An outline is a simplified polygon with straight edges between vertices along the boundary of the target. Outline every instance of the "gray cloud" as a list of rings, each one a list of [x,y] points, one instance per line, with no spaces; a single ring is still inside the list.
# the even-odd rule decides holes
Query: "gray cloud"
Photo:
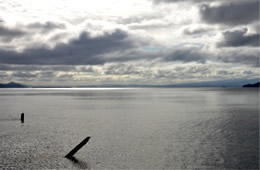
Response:
[[[185,48],[181,49],[178,49],[173,51],[166,55],[163,59],[165,61],[181,61],[185,63],[188,62],[195,62],[204,63],[206,60],[206,55],[199,50],[200,49],[194,48]]]
[[[195,66],[183,67],[178,67],[170,69],[166,69],[158,70],[155,75],[156,78],[160,78],[173,79],[186,79],[201,78],[207,74],[211,74],[212,69],[211,71],[206,65],[202,65],[199,67]]]
[[[243,74],[250,75],[255,74],[250,70],[247,70],[243,71]]]
[[[78,66],[76,69],[76,71],[83,72],[94,73],[98,72],[91,66]]]
[[[217,75],[226,76],[230,75],[234,75],[236,73],[224,70],[219,70],[215,73],[217,73]]]
[[[21,37],[27,33],[18,29],[12,28],[10,28],[3,26],[0,25],[0,38],[4,38],[5,41],[9,41],[15,38],[17,38]]]
[[[200,48],[179,48],[161,56],[161,60],[164,62],[176,62],[174,61],[186,63],[190,62],[203,63],[203,64],[207,61],[216,61],[224,63],[231,63],[251,66],[255,67],[259,67],[259,52],[257,48],[240,50],[235,49],[227,50],[222,50],[218,52],[218,54],[211,53],[209,52],[205,52]],[[200,72],[202,72],[201,69]]]
[[[232,2],[233,3],[223,4],[219,6],[210,6],[207,4],[203,4],[200,8],[200,13],[202,20],[208,23],[213,24],[217,23],[229,25],[235,25],[248,24],[259,20],[259,0],[248,0],[244,1],[234,1]]]
[[[196,74],[197,73],[202,74],[206,74],[210,72],[209,68],[207,67],[189,67],[187,71],[186,72],[190,74]]]
[[[131,64],[118,63],[120,64],[110,65],[110,66],[106,68],[105,73],[107,75],[130,75],[134,74],[137,75],[142,73],[142,71],[138,69],[138,68]]]
[[[72,79],[73,77],[73,75],[71,74],[62,74],[55,77],[60,81],[67,81],[68,79]]]
[[[76,71],[76,67],[75,66],[63,65],[50,65],[46,66],[40,65],[23,65],[7,64],[0,64],[0,71],[43,71],[41,70],[50,71]]]
[[[62,40],[67,38],[68,34],[69,33],[59,33],[57,34],[56,34],[49,39],[51,41],[57,41]]]
[[[13,72],[12,75],[14,77],[25,78],[29,79],[27,78],[34,78],[38,76],[38,73],[26,72],[22,72],[18,71],[20,72],[16,71],[18,72]]]
[[[84,32],[77,38],[72,40],[67,44],[62,43],[57,45],[52,49],[42,48],[30,48],[26,49],[22,52],[8,51],[4,50],[0,50],[0,63],[13,64],[24,64],[47,65],[88,65],[103,64],[107,62],[118,61],[116,60],[123,61],[131,60],[133,56],[129,53],[126,52],[135,48],[140,45],[132,40],[130,40],[130,36],[125,32],[120,30],[117,30],[111,33],[106,33],[102,36],[96,37],[91,37],[88,32]],[[127,53],[126,57],[122,56],[123,52]],[[113,53],[113,55],[107,56],[109,53]]]
[[[0,72],[0,78],[3,78],[1,79],[6,78],[8,77],[8,74],[4,72]]]
[[[47,22],[43,23],[37,22],[26,25],[17,25],[14,27],[9,27],[3,24],[1,24],[1,22],[5,23],[5,22],[0,20],[0,37],[2,40],[3,41],[11,41],[14,39],[20,38],[26,36],[24,35],[29,35],[34,33],[37,32],[44,34],[48,33],[56,29],[65,29],[66,27],[66,25],[61,23]],[[33,32],[30,31],[34,30],[33,31]]]
[[[259,59],[259,51],[255,51],[252,53],[247,52],[249,53],[237,51],[234,53],[227,53],[217,57],[218,60],[222,62],[229,63],[239,63],[245,65],[249,65],[254,67],[258,67],[260,66]]]
[[[260,45],[259,40],[260,42],[260,34],[256,34],[246,35],[247,31],[247,29],[243,29],[245,30],[227,31],[223,33],[224,39],[223,41],[218,43],[217,45],[220,47],[230,47],[247,46],[253,46],[258,47]]]
[[[48,80],[56,76],[56,73],[52,71],[43,71],[39,73],[39,78],[42,80]]]
[[[66,27],[66,25],[61,23],[56,23],[48,21],[49,22],[41,23],[39,22],[28,24],[26,27],[30,29],[35,29],[41,32],[42,33],[47,33],[53,30],[58,29],[65,29]]]

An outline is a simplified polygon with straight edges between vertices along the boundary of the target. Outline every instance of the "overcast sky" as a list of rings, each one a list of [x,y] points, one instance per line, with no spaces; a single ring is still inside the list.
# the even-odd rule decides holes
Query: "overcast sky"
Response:
[[[151,84],[156,85],[231,79],[259,78],[259,0],[93,0],[9,0],[0,2],[0,79],[2,83],[12,81],[34,85],[40,84],[45,85],[85,85],[120,84]]]

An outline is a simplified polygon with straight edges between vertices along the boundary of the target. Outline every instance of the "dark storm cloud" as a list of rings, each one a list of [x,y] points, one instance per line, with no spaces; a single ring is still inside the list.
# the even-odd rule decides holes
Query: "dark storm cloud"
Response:
[[[41,23],[39,22],[28,24],[26,27],[30,29],[34,29],[39,30],[43,33],[47,33],[53,30],[58,29],[64,29],[66,28],[65,24],[60,23],[56,23],[52,22],[48,21],[50,22]]]
[[[20,37],[26,34],[26,32],[20,30],[15,28],[10,28],[3,26],[0,25],[0,38],[4,38],[6,40],[12,40],[12,39]]]
[[[200,13],[202,20],[208,23],[215,24],[238,25],[244,24],[248,24],[259,20],[259,0],[247,0],[243,1],[234,1],[230,3],[219,5],[221,6],[210,6],[207,4],[202,5],[200,8]]]
[[[260,45],[259,40],[260,42],[260,34],[256,34],[246,35],[247,31],[247,29],[243,29],[245,30],[228,31],[224,32],[223,35],[224,39],[223,41],[218,43],[217,45],[220,47],[230,47],[247,46],[253,46],[258,47]]]
[[[24,64],[47,65],[89,65],[102,64],[113,61],[118,61],[131,60],[131,54],[125,57],[120,57],[112,55],[109,57],[104,57],[104,55],[108,55],[110,53],[117,53],[119,55],[128,50],[136,48],[137,44],[133,41],[129,39],[129,35],[125,32],[120,30],[117,30],[111,33],[105,33],[104,35],[97,37],[91,37],[88,32],[84,32],[77,38],[72,40],[67,44],[62,43],[57,45],[52,49],[42,48],[30,48],[26,49],[22,52],[8,51],[4,50],[0,50],[0,63],[13,64]]]
[[[206,57],[199,49],[193,48],[182,48],[184,49],[173,50],[175,51],[171,52],[164,57],[163,60],[166,61],[180,61],[185,63],[188,62],[193,62],[204,63],[206,61]]]

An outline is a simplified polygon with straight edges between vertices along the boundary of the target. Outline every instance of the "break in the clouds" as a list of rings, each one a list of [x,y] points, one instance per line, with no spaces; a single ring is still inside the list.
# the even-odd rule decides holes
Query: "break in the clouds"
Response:
[[[70,85],[107,84],[168,84],[182,82],[191,82],[232,79],[255,78],[259,76],[259,0],[130,0],[98,0],[94,1],[86,0],[79,0],[35,1],[29,0],[23,1],[11,0],[0,2],[0,76],[2,82],[15,81],[28,84],[66,84]]]

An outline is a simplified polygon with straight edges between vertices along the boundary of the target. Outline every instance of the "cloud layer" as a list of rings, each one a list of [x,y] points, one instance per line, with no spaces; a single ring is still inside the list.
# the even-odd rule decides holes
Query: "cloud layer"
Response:
[[[87,65],[103,64],[106,62],[120,60],[122,61],[127,60],[131,60],[131,57],[127,56],[123,56],[122,54],[128,55],[127,52],[137,46],[136,42],[132,42],[129,38],[128,34],[120,30],[116,30],[111,33],[105,33],[104,35],[96,37],[91,37],[88,32],[82,32],[79,37],[71,40],[67,44],[63,43],[57,44],[53,49],[45,48],[30,48],[26,49],[21,52],[10,51],[2,50],[0,52],[1,57],[0,60],[1,63],[12,64],[25,64],[48,65],[78,65],[82,64]],[[115,54],[119,52],[121,54]]]
[[[226,79],[254,78],[259,77],[259,0],[136,0],[128,1],[124,0],[92,1],[71,0],[43,1],[36,3],[32,1],[26,1],[10,0],[10,2],[0,2],[0,76],[2,82],[15,81],[33,84],[50,83],[54,85],[62,82],[66,84],[84,85],[88,83],[95,84],[165,84],[181,82],[187,82],[206,81]]]

